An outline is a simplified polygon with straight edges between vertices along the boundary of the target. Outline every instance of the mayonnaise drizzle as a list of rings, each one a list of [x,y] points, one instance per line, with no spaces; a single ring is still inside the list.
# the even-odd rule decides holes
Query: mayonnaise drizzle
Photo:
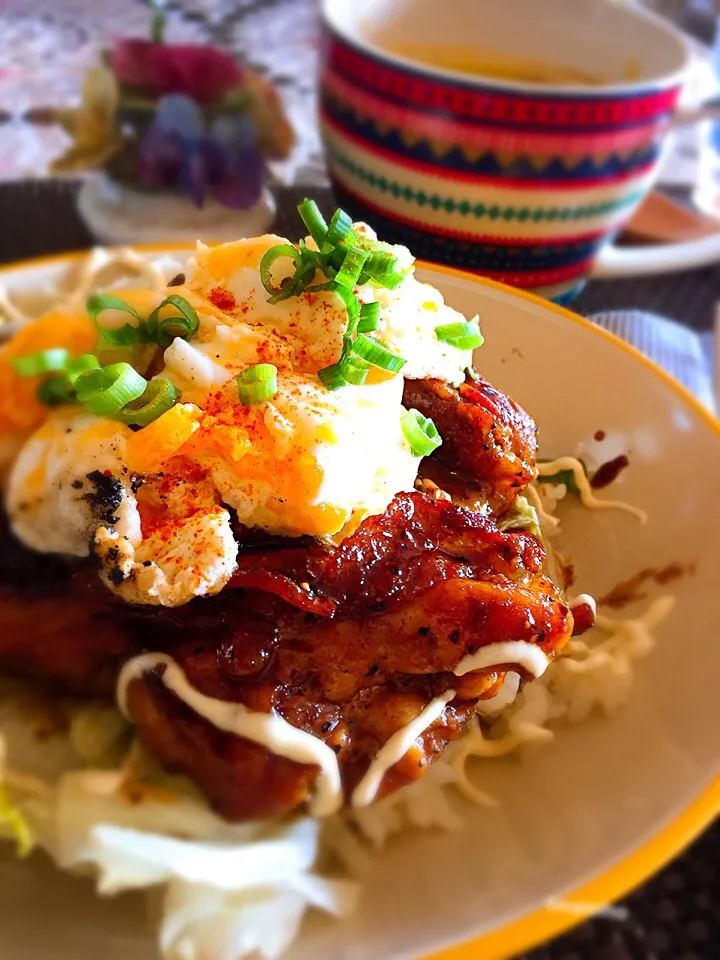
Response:
[[[219,729],[251,741],[266,748],[270,752],[298,763],[313,764],[320,767],[321,773],[315,784],[315,794],[309,805],[310,814],[317,817],[327,817],[341,808],[343,799],[339,767],[336,754],[330,747],[311,734],[292,726],[277,713],[265,713],[254,711],[241,704],[216,699],[202,694],[189,683],[181,667],[169,656],[159,653],[149,653],[137,657],[125,664],[118,679],[117,698],[120,709],[128,719],[127,690],[132,681],[161,666],[166,667],[162,677],[163,684],[192,710]]]
[[[568,604],[571,611],[577,607],[588,606],[592,611],[594,618],[597,614],[597,607],[595,598],[588,594],[580,594],[575,597],[568,600]]]
[[[581,462],[573,457],[565,456],[549,462],[538,463],[538,476],[549,476],[560,471],[568,470],[572,471],[579,493],[581,501],[587,509],[613,509],[622,510],[635,516],[643,526],[647,523],[648,517],[645,511],[623,501],[603,500],[596,498]]]
[[[507,641],[488,644],[482,646],[475,652],[464,657],[456,667],[454,671],[454,675],[461,676],[482,669],[508,664],[517,664],[522,667],[535,678],[542,676],[550,662],[545,653],[536,645],[527,641]]]
[[[372,803],[388,770],[403,758],[421,734],[441,716],[446,706],[455,696],[455,690],[448,690],[446,693],[432,700],[413,721],[393,734],[380,750],[365,774],[352,793],[351,804],[355,808],[366,806]]]
[[[560,526],[560,519],[545,511],[541,497],[532,484],[525,489],[525,496],[536,510],[542,531],[546,526],[550,531]]]

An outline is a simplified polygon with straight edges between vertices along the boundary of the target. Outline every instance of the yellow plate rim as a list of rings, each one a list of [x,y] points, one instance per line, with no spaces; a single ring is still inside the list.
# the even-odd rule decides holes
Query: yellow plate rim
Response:
[[[562,934],[633,890],[679,854],[720,815],[720,776],[718,776],[688,805],[667,824],[623,858],[576,889],[563,895],[561,907],[544,906],[479,937],[433,954],[425,960],[506,960]],[[720,436],[720,421],[672,376],[628,343],[572,311],[525,291],[458,269],[417,259],[416,265],[423,270],[460,279],[497,290],[534,304],[584,328],[626,352],[660,379],[685,402]],[[7,273],[69,263],[88,255],[88,249],[0,264],[0,276]],[[132,246],[138,253],[169,252],[189,249],[192,244],[180,243]]]

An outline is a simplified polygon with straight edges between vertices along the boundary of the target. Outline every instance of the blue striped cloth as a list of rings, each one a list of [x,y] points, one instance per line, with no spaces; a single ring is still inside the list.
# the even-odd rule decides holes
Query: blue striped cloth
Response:
[[[614,310],[590,315],[588,319],[630,343],[676,378],[713,412],[718,413],[713,384],[714,333],[700,334],[676,322],[652,313],[639,310]]]

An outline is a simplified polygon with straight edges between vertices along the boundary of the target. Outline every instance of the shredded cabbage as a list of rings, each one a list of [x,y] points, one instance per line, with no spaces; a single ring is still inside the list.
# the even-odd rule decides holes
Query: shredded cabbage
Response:
[[[162,889],[157,939],[166,960],[241,960],[250,956],[274,960],[288,947],[310,907],[341,917],[353,910],[360,889],[355,883],[318,874],[313,870],[320,848],[320,823],[307,817],[288,822],[232,824],[217,816],[189,781],[167,774],[141,749],[133,745],[114,769],[107,769],[127,739],[127,728],[114,710],[102,707],[62,703],[64,724],[57,724],[49,736],[38,737],[37,717],[59,709],[57,699],[41,705],[38,695],[18,692],[0,702],[0,837],[14,838],[23,857],[35,846],[45,849],[65,871],[96,877],[98,893],[111,896],[126,890]],[[32,776],[18,770],[21,764],[34,772]]]
[[[537,511],[524,496],[517,496],[509,513],[502,519],[498,525],[500,530],[504,531],[515,529],[526,530],[538,538],[542,536]]]

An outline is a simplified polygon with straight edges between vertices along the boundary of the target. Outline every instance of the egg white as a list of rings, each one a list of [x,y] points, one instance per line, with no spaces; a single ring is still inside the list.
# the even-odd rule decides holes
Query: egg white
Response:
[[[438,291],[415,280],[410,252],[400,246],[394,250],[408,277],[393,291],[366,284],[356,290],[361,303],[380,301],[379,339],[408,361],[399,376],[378,375],[366,384],[328,391],[317,372],[340,358],[347,321],[346,306],[333,291],[318,291],[270,304],[260,278],[260,259],[272,245],[288,242],[272,235],[213,248],[201,247],[186,266],[187,292],[199,312],[200,328],[190,343],[177,339],[165,351],[156,375],[170,380],[182,393],[183,402],[195,404],[204,414],[187,454],[205,470],[208,478],[203,500],[174,520],[170,503],[167,531],[144,531],[124,452],[133,433],[123,424],[68,407],[51,414],[45,424],[25,443],[13,465],[6,494],[6,506],[16,535],[33,550],[87,556],[91,550],[100,558],[104,582],[129,602],[174,605],[220,590],[232,575],[238,553],[230,522],[230,507],[241,523],[280,535],[343,538],[366,516],[383,512],[397,492],[413,490],[420,461],[413,453],[401,427],[403,378],[438,378],[453,384],[461,383],[472,356],[437,340],[436,326],[465,319],[445,303]],[[234,378],[254,363],[273,363],[278,369],[278,394],[260,405],[241,405]],[[88,475],[97,470],[120,481],[121,501],[111,518],[99,516]]]

